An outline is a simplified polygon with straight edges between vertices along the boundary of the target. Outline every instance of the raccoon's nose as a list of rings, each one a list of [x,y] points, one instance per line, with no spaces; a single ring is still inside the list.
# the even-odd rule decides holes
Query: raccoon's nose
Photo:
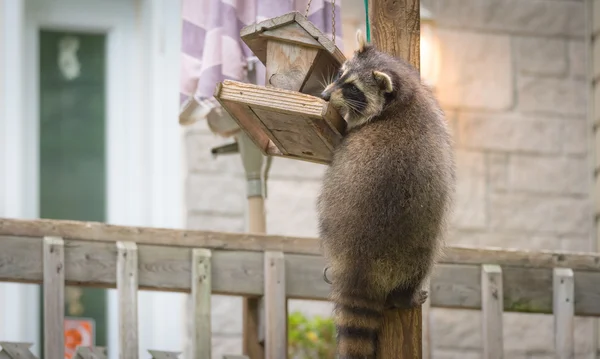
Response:
[[[321,98],[326,101],[329,101],[330,99],[330,93],[325,91],[321,93]]]

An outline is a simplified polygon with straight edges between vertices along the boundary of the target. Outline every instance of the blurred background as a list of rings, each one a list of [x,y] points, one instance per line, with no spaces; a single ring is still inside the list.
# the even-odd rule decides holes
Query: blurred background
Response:
[[[118,224],[239,232],[247,231],[246,178],[239,154],[212,156],[212,149],[235,142],[235,136],[214,130],[225,115],[210,98],[216,83],[226,78],[263,82],[261,64],[254,61],[237,36],[242,26],[294,10],[304,13],[307,0],[0,0],[0,217],[90,220]],[[421,70],[424,81],[433,88],[444,109],[454,137],[458,176],[456,207],[448,244],[596,252],[600,242],[596,229],[598,208],[596,152],[600,146],[595,134],[600,93],[596,88],[600,51],[595,37],[600,27],[600,0],[421,0]],[[325,165],[273,157],[267,183],[268,195],[266,202],[267,234],[317,237],[315,201]],[[87,334],[92,344],[109,346],[110,358],[117,358],[117,302],[115,290],[68,287],[64,312],[72,319],[73,335]],[[174,351],[184,347],[187,296],[182,293],[139,292],[140,351],[151,346]],[[37,285],[0,283],[0,340],[34,342],[33,352],[39,356],[42,337],[41,293]],[[481,358],[480,311],[431,309],[432,358]],[[505,357],[517,359],[541,359],[553,356],[553,316],[540,314],[504,313]],[[355,31],[366,27],[363,0],[313,0],[308,18],[331,37],[331,9],[335,6],[337,46],[350,58],[355,47]],[[212,303],[213,359],[227,353],[242,353],[242,298],[214,295]],[[315,351],[320,342],[310,338],[330,336],[329,303],[293,300],[289,304],[291,313],[290,347]],[[596,359],[598,346],[597,319],[576,318],[576,357]],[[192,115],[180,117],[180,110],[193,105]],[[177,118],[190,124],[183,127]]]

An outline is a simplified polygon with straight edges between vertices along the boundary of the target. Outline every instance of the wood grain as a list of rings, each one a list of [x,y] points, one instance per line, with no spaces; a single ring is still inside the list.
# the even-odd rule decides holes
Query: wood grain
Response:
[[[372,41],[377,48],[382,51],[407,61],[418,69],[420,62],[419,55],[420,27],[419,0],[379,0],[368,2],[370,26]],[[377,354],[378,359],[414,358],[422,359],[422,312],[420,307],[407,310],[390,311],[386,313],[386,319],[383,331],[396,333],[396,336],[384,336],[385,340],[379,345],[383,348],[387,347],[391,349],[383,349]]]
[[[44,308],[44,358],[63,358],[65,341],[64,334],[64,310],[65,266],[64,243],[63,239],[59,237],[45,237],[43,241],[43,286]]]
[[[483,359],[500,359],[504,358],[503,349],[503,284],[502,269],[497,265],[482,265],[481,272],[481,279],[482,317]]]
[[[212,337],[211,324],[211,304],[212,282],[212,271],[211,260],[212,254],[210,250],[206,249],[194,249],[192,252],[192,279],[191,283],[192,307],[192,348],[193,358],[198,359],[211,359],[211,341]]]
[[[261,321],[260,317],[261,313],[260,308],[261,298],[245,298],[243,305],[243,325],[244,329],[243,348],[243,352],[251,359],[262,359],[265,357],[264,352],[264,348],[261,344],[259,330],[259,326]]]
[[[74,359],[107,359],[107,352],[105,347],[86,347],[78,346],[74,355]]]
[[[421,340],[422,322],[421,308],[418,307],[412,310],[401,311],[397,310],[390,310],[385,312],[382,331],[379,337],[377,352],[377,358],[396,359],[416,359],[422,357],[422,344]]]
[[[574,304],[575,300],[574,285],[574,274],[572,270],[567,268],[555,268],[553,271],[553,289],[554,293],[553,302],[554,332],[556,359],[575,359],[574,331]]]
[[[175,359],[179,358],[180,352],[161,351],[157,350],[148,350],[152,357],[152,359]]]
[[[0,341],[0,346],[2,350],[0,352],[0,359],[39,359],[31,353],[30,348],[34,343],[30,343],[10,342]]]
[[[193,248],[138,244],[139,288],[143,290],[171,291],[191,293],[191,255]],[[246,296],[251,299],[261,297],[264,292],[264,265],[263,252],[246,251],[212,250],[212,292],[217,294]],[[115,272],[117,253],[114,243],[72,240],[65,240],[65,279],[67,285],[73,285],[114,288],[116,284]],[[504,311],[552,314],[553,292],[553,276],[551,268],[536,268],[512,266],[502,266],[504,281]],[[436,307],[481,310],[481,277],[479,265],[438,264],[434,269],[431,279],[431,306]],[[43,239],[39,238],[0,236],[0,281],[42,284],[43,277],[42,254]],[[290,254],[285,253],[287,298],[327,300],[330,286],[322,280],[322,272],[325,262],[322,256]],[[575,316],[600,316],[600,271],[574,270]],[[258,327],[259,321],[257,317],[252,325]]]
[[[234,233],[210,231],[188,230],[148,227],[121,226],[95,222],[41,219],[30,220],[24,219],[0,218],[0,235],[4,240],[11,237],[24,240],[29,245],[10,241],[3,241],[0,256],[5,252],[13,253],[17,251],[29,252],[30,256],[13,275],[27,277],[30,271],[35,267],[34,263],[41,265],[41,255],[30,249],[37,248],[35,241],[29,243],[24,237],[34,237],[55,236],[65,238],[66,247],[70,245],[68,239],[82,240],[101,243],[114,243],[118,241],[132,241],[137,243],[161,246],[194,248],[201,247],[211,249],[235,250],[261,252],[269,250],[282,251],[287,254],[300,254],[321,255],[318,238],[270,235],[255,233]],[[497,264],[502,266],[547,269],[559,267],[570,268],[576,271],[600,272],[600,253],[536,250],[503,249],[491,247],[483,248],[460,246],[450,246],[445,248],[445,252],[439,263],[448,264]]]
[[[267,59],[265,85],[292,91],[300,91],[308,78],[319,50],[314,48],[302,47],[281,41],[272,40],[267,42]]]
[[[325,51],[332,60],[338,63],[338,67],[346,60],[343,54],[328,37],[323,34],[318,28],[298,12],[294,11],[274,18],[270,18],[258,23],[251,24],[243,28],[240,32],[240,37],[265,66],[267,62],[267,41],[274,38],[307,46],[316,46]],[[308,39],[314,39],[319,44],[317,45]],[[303,33],[297,28],[296,24],[305,32]]]
[[[371,26],[371,32],[372,42],[380,49],[397,57],[405,59],[412,65],[418,69],[420,68],[420,0],[379,0],[377,1],[369,1],[369,15]]]
[[[325,164],[330,162],[333,148],[339,144],[346,127],[344,119],[328,103],[317,97],[290,90],[302,86],[303,75],[311,64],[306,57],[314,54],[292,54],[296,49],[290,49],[281,44],[273,43],[270,47],[277,47],[280,51],[272,50],[269,56],[288,57],[288,60],[272,61],[273,65],[267,70],[267,76],[274,85],[287,88],[264,87],[228,80],[222,82],[215,93],[216,98],[265,155],[278,155]],[[278,149],[276,153],[270,152],[270,142]]]
[[[280,252],[269,251],[264,254],[265,288],[264,300],[265,330],[265,359],[287,359],[287,309],[286,286],[286,275],[284,254]]]
[[[263,297],[243,297],[243,321],[242,325],[243,335],[243,353],[250,356],[251,359],[265,359],[265,354],[264,342],[261,338],[261,325],[264,321],[264,313],[261,312],[262,309]],[[265,234],[266,228],[265,203],[264,195],[247,195],[247,206],[248,219],[247,226],[248,232]],[[257,258],[256,264],[264,270],[264,254],[262,253]],[[264,276],[261,272],[260,283],[260,288],[264,290]],[[249,167],[247,172],[252,171]]]
[[[137,245],[133,242],[117,242],[117,249],[118,253],[116,271],[117,287],[119,302],[119,359],[133,359],[138,358],[139,354],[138,323],[138,254]]]

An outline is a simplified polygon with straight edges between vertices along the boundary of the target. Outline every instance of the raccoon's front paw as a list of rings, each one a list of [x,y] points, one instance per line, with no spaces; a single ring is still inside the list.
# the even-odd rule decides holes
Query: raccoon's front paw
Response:
[[[419,306],[423,304],[424,304],[428,297],[428,292],[425,290],[419,290],[414,293],[414,294],[412,298],[412,302],[411,303],[413,307]]]
[[[413,291],[405,290],[398,290],[391,293],[388,297],[386,303],[386,308],[391,309],[409,309],[420,306],[427,300],[428,296],[428,292],[424,290],[417,290]]]

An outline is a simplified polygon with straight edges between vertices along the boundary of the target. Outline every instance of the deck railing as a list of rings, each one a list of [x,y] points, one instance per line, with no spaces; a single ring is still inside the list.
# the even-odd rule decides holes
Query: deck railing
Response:
[[[191,346],[194,359],[207,359],[211,357],[210,294],[219,294],[263,297],[265,309],[257,330],[264,343],[267,359],[287,358],[287,299],[306,299],[327,300],[329,285],[321,279],[325,261],[319,254],[318,239],[276,236],[118,226],[97,223],[70,221],[0,219],[0,281],[44,284],[44,358],[63,358],[64,287],[69,285],[117,288],[119,300],[120,358],[138,358],[137,291],[141,289],[174,291],[190,293],[192,297]],[[527,251],[486,248],[448,247],[444,256],[435,269],[430,281],[430,306],[482,310],[483,350],[485,358],[503,358],[502,315],[504,311],[554,314],[555,347],[557,358],[572,358],[574,351],[574,330],[573,321],[575,316],[600,316],[600,254],[540,251]]]

